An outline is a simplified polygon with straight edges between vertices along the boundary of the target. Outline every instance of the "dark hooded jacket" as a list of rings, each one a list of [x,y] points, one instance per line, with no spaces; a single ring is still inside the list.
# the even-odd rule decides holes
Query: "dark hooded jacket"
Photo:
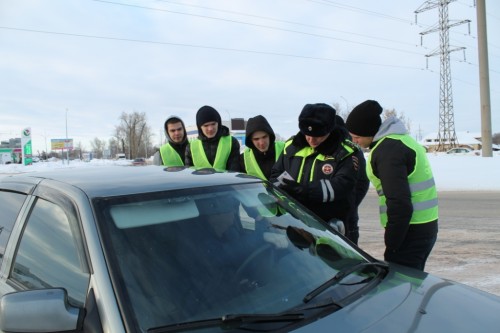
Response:
[[[328,138],[317,147],[312,154],[304,158],[295,154],[305,148],[310,147],[303,134],[299,132],[286,143],[285,150],[272,169],[270,181],[277,184],[279,176],[285,171],[296,181],[300,179],[299,184],[302,189],[301,194],[295,198],[325,221],[336,219],[346,221],[351,209],[352,202],[351,195],[356,181],[357,173],[354,163],[353,157],[358,148],[347,139],[345,132],[335,126]],[[316,159],[320,153],[327,158],[322,161]],[[299,174],[302,169],[302,175]]]
[[[360,149],[354,154],[355,168],[357,165],[357,172],[356,183],[351,194],[351,210],[345,222],[346,232],[345,234],[353,243],[358,244],[359,234],[358,219],[359,221],[358,207],[366,195],[369,188],[370,182],[367,176],[366,169],[366,160],[364,156],[364,152]],[[350,136],[345,125],[344,121],[340,116],[336,115],[336,125],[349,139]]]
[[[267,179],[270,177],[272,168],[276,162],[276,158],[275,139],[276,141],[275,133],[265,117],[259,115],[248,119],[246,127],[246,131],[245,146],[253,151],[254,156],[262,172]],[[262,152],[254,146],[252,139],[252,135],[258,131],[266,132],[269,136],[270,141],[268,151]],[[240,156],[240,167],[242,172],[247,172],[244,159],[244,152]]]
[[[186,148],[189,142],[187,136],[185,125],[182,119],[176,116],[170,116],[165,120],[164,125],[164,129],[167,140],[166,146],[168,143],[179,155],[182,161],[184,161],[185,154]],[[183,140],[179,143],[173,142],[169,135],[167,125],[167,123],[172,120],[176,120],[181,123],[184,130],[184,135]],[[161,153],[161,147],[160,150],[156,152],[153,158],[153,165],[164,165]]]
[[[230,136],[230,132],[228,127],[222,125],[222,121],[218,118],[218,131],[216,135],[212,138],[208,138],[204,135],[200,125],[198,125],[198,139],[202,140],[202,145],[207,158],[209,162],[213,165],[215,159],[220,138],[223,136]],[[235,138],[231,136],[232,141],[230,154],[226,164],[226,170],[233,171],[240,171],[239,159],[240,149],[240,145],[239,141]],[[185,166],[194,166],[194,164],[191,150],[189,144],[186,149],[185,160]]]

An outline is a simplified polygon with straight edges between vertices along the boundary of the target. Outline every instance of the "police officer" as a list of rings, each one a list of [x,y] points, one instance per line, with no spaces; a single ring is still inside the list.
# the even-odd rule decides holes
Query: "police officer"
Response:
[[[366,162],[363,151],[360,148],[353,156],[354,165],[357,172],[356,182],[351,195],[351,209],[345,222],[345,236],[354,243],[358,245],[359,235],[359,228],[358,223],[359,219],[358,208],[365,196],[369,188],[370,181],[369,180],[366,173]],[[348,135],[343,118],[336,114],[336,126],[338,127]]]
[[[284,151],[272,169],[270,180],[299,201],[325,221],[337,220],[345,221],[351,208],[350,196],[355,184],[357,174],[352,155],[359,149],[347,139],[347,134],[335,126],[336,110],[327,104],[319,103],[305,105],[298,118],[300,131],[296,135],[286,142]]]
[[[346,126],[351,135],[353,141],[362,147],[371,149],[367,161],[367,173],[379,196],[380,221],[385,230],[384,236],[386,249],[384,255],[384,260],[419,269],[423,271],[428,257],[437,239],[438,225],[438,201],[436,188],[431,167],[426,155],[424,148],[408,135],[404,125],[397,117],[390,117],[381,122],[382,108],[378,102],[373,100],[367,100],[354,108],[346,119]]]

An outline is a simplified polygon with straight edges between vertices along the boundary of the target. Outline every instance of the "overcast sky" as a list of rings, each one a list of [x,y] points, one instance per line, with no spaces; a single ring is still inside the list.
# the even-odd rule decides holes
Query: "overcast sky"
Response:
[[[24,128],[32,127],[34,153],[45,149],[45,142],[66,136],[66,118],[68,137],[90,150],[89,141],[96,137],[105,140],[111,138],[121,112],[145,112],[158,143],[165,118],[174,114],[182,117],[187,125],[194,125],[196,112],[202,105],[210,105],[219,110],[223,120],[264,115],[279,135],[287,137],[297,132],[297,118],[304,104],[322,102],[334,105],[343,113],[366,99],[376,99],[385,109],[394,109],[410,120],[412,133],[415,137],[438,131],[439,121],[440,57],[425,57],[439,50],[439,32],[424,34],[422,46],[420,33],[433,28],[439,21],[438,8],[419,13],[415,24],[415,11],[429,3],[424,1],[312,0],[216,0],[206,1],[128,0],[105,1],[83,0],[0,0],[0,140],[18,137]],[[450,48],[466,47],[465,51],[450,53],[455,127],[457,131],[481,132],[476,9],[473,0],[460,0],[449,4],[450,24],[469,19],[471,25],[463,24],[450,28]],[[492,122],[493,133],[500,132],[500,27],[500,0],[486,0],[487,13]]]

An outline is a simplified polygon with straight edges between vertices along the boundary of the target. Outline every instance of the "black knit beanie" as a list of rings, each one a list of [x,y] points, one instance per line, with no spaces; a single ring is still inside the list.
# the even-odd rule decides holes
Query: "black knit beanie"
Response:
[[[208,122],[217,122],[220,126],[221,124],[221,117],[217,110],[210,106],[203,106],[197,111],[196,118],[196,123],[198,128],[199,128],[204,124]]]
[[[317,103],[315,104],[306,104],[302,110],[300,114],[298,119],[299,123],[299,128],[302,134],[309,136],[315,137],[319,137],[324,136],[332,132],[335,126],[335,120],[336,110],[332,107],[326,104],[322,103]]]
[[[366,100],[360,104],[355,107],[348,116],[346,122],[346,126],[349,132],[355,135],[365,137],[373,137],[378,131],[380,127],[381,123],[381,115],[383,110],[379,103],[374,100]]]

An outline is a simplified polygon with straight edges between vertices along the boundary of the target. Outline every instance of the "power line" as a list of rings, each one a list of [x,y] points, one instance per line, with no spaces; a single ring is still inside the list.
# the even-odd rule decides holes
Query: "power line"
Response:
[[[275,52],[250,50],[231,48],[200,45],[181,43],[177,43],[135,39],[115,37],[90,35],[40,30],[0,26],[0,29],[12,30],[15,31],[35,33],[56,35],[72,37],[86,38],[118,41],[140,43],[148,44],[165,45],[184,47],[208,49],[222,51],[226,51],[242,53],[256,54],[278,56],[296,58],[334,62],[358,64],[359,65],[366,65],[384,67],[407,69],[414,70],[423,70],[423,68],[386,64],[373,63],[349,60],[318,57],[291,54]]]
[[[165,9],[156,8],[136,5],[119,3],[111,1],[101,0],[92,0],[92,1],[114,5],[157,11],[166,12],[181,15],[196,17],[207,19],[214,20],[243,25],[251,26],[273,30],[287,32],[304,35],[321,38],[340,41],[342,42],[366,46],[405,53],[417,55],[424,55],[416,52],[373,44],[358,42],[346,39],[318,34],[289,29],[281,28],[265,25],[252,23],[229,19],[215,17],[204,15],[187,13]],[[414,46],[414,44],[406,44],[409,45]],[[342,33],[348,33],[347,31]]]
[[[155,0],[163,3],[168,3],[177,5],[181,6],[197,8],[209,10],[218,12],[231,14],[254,18],[266,20],[274,22],[282,23],[317,29],[347,34],[371,39],[390,42],[410,46],[414,46],[414,44],[401,41],[373,36],[369,35],[361,34],[343,30],[334,29],[326,27],[314,25],[293,21],[273,18],[264,16],[245,13],[220,9],[204,6],[190,4],[180,3],[175,1],[163,0]],[[410,24],[413,22],[407,21],[402,21]],[[92,0],[101,2],[103,2],[99,0]]]

